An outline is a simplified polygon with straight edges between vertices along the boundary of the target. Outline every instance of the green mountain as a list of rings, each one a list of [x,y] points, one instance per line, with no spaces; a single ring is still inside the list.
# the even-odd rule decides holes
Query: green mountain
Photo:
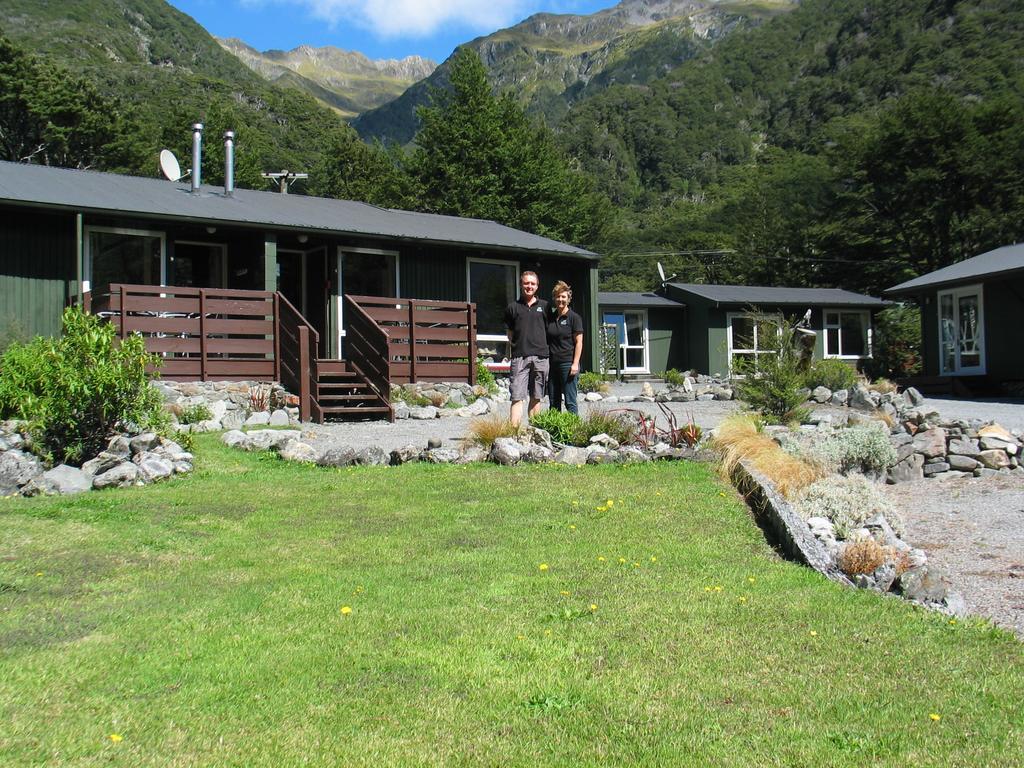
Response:
[[[553,125],[581,100],[618,82],[640,85],[682,63],[734,31],[751,26],[791,9],[799,0],[763,0],[743,3],[737,0],[623,0],[617,6],[589,15],[537,14],[514,26],[465,44],[477,51],[488,69],[490,80],[496,91],[511,89],[532,114],[540,115]],[[358,116],[352,124],[364,139],[377,138],[404,144],[411,140],[417,128],[416,108],[428,103],[431,87],[446,88],[449,60],[439,66],[430,77],[414,85],[396,99]]]
[[[213,181],[220,179],[220,133],[228,128],[237,131],[238,166],[236,173],[239,185],[263,186],[260,170],[305,169],[317,161],[321,149],[347,129],[337,116],[298,90],[270,84],[226,51],[196,22],[162,0],[0,0],[0,31],[21,48],[60,65],[88,81],[130,113],[137,128],[134,152],[140,159],[136,166],[121,170],[154,175],[159,148],[168,147],[186,157],[190,149],[190,124],[199,120],[207,125],[206,179]]]
[[[217,39],[220,44],[255,72],[272,82],[305,91],[347,119],[395,99],[414,83],[429,76],[437,66],[435,62],[418,56],[411,56],[401,60],[371,60],[360,53],[347,51],[331,46],[317,48],[303,45],[289,51],[271,50],[260,52],[235,38]]]

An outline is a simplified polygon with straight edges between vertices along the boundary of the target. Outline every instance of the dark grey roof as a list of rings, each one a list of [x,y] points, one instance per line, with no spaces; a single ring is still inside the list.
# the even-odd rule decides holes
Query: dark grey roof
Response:
[[[884,307],[889,303],[881,299],[840,289],[828,288],[803,288],[715,285],[670,283],[671,287],[683,293],[703,298],[721,305],[764,306],[795,305],[799,306],[864,307]]]
[[[598,306],[620,306],[677,309],[685,309],[685,304],[651,292],[598,292]]]
[[[204,186],[199,194],[190,194],[189,186],[164,180],[5,162],[0,162],[0,200],[73,211],[133,214],[154,218],[216,224],[251,226],[339,234],[350,234],[463,245],[595,259],[594,253],[544,237],[509,228],[492,221],[385,209],[358,202],[239,189],[227,198],[222,189]]]
[[[940,286],[992,277],[998,275],[1024,270],[1024,242],[1012,245],[1004,246],[899,284],[886,290],[886,294],[909,294]]]

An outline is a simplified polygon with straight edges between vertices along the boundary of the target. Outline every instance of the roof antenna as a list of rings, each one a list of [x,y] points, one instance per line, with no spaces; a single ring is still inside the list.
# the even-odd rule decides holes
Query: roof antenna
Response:
[[[282,194],[288,194],[290,185],[292,181],[308,179],[308,173],[303,173],[293,172],[285,169],[279,172],[265,172],[261,173],[261,177],[276,181],[279,186],[279,192]]]

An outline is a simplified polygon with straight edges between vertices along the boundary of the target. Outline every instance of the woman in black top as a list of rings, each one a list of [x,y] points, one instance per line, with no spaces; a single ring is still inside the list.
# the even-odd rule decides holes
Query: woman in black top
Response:
[[[553,304],[547,321],[547,338],[549,349],[550,368],[548,390],[550,408],[561,410],[563,395],[566,410],[574,414],[578,414],[577,397],[577,379],[580,368],[580,361],[583,345],[583,323],[581,317],[569,308],[572,296],[571,287],[560,280],[552,291]]]

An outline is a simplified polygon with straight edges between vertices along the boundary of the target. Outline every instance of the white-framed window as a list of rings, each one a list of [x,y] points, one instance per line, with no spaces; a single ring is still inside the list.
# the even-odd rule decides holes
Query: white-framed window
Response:
[[[986,370],[985,361],[983,292],[981,285],[972,285],[938,292],[940,367],[942,374],[984,374]]]
[[[824,358],[860,359],[872,357],[872,333],[870,312],[864,310],[830,309],[826,308],[823,312],[824,320]]]
[[[618,346],[617,368],[614,372],[627,374],[640,373],[649,373],[648,318],[646,310],[608,309],[602,313],[602,324],[613,328]]]
[[[499,362],[510,358],[510,352],[504,320],[504,312],[507,306],[518,298],[519,262],[479,258],[467,259],[467,300],[476,304],[477,342],[479,354],[489,360]]]
[[[164,232],[137,229],[90,226],[84,228],[85,249],[84,258],[83,290],[100,294],[108,292],[111,283],[147,285],[166,285],[167,270],[166,257],[166,240]]]
[[[729,370],[730,376],[738,376],[752,370],[756,373],[759,369],[758,358],[763,355],[776,353],[777,349],[770,346],[767,342],[768,334],[780,334],[779,318],[772,316],[758,317],[748,313],[727,313],[727,341]]]

